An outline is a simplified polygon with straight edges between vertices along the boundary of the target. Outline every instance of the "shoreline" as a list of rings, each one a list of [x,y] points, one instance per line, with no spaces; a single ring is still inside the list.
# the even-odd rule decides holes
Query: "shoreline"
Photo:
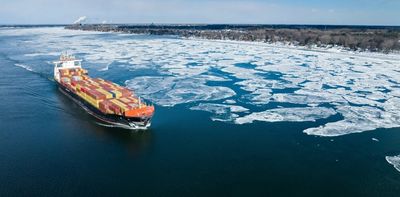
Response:
[[[308,48],[319,48],[324,49],[337,48],[341,50],[360,52],[365,52],[396,53],[400,53],[400,27],[388,27],[340,26],[333,26],[328,28],[323,26],[287,26],[267,27],[263,25],[237,26],[239,25],[223,25],[215,27],[211,25],[131,25],[89,24],[87,25],[73,25],[65,26],[64,29],[104,32],[111,32],[144,35],[164,35],[177,36],[184,39],[198,39],[228,41],[239,41],[272,44],[276,44]]]
[[[377,57],[386,59],[391,60],[400,60],[400,51],[393,51],[386,53],[379,51],[372,51],[352,50],[344,48],[340,46],[330,46],[324,47],[313,45],[315,46],[304,46],[296,45],[289,43],[278,42],[272,43],[268,43],[257,41],[228,40],[223,40],[211,39],[192,37],[182,37],[174,35],[157,35],[149,34],[131,33],[115,31],[100,31],[92,30],[72,29],[64,28],[72,31],[79,31],[101,33],[113,33],[121,35],[137,35],[160,36],[171,36],[171,38],[177,38],[185,40],[199,41],[210,42],[215,42],[235,44],[241,44],[254,45],[271,48],[275,48],[297,50],[311,51],[314,52],[327,53],[342,54],[358,56],[368,58],[377,58]],[[373,53],[373,57],[369,56]]]

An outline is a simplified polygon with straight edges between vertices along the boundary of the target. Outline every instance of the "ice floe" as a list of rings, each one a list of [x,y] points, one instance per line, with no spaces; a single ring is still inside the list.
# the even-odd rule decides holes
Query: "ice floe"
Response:
[[[386,158],[387,162],[394,166],[395,169],[400,172],[400,155],[396,156],[386,156]]]
[[[228,110],[233,113],[242,112],[248,111],[248,109],[241,106],[229,105],[220,104],[208,103],[200,103],[198,106],[192,107],[189,109],[196,110],[201,110],[216,113],[224,113]]]
[[[314,128],[309,128],[303,131],[309,135],[332,136],[336,136],[353,133],[357,133],[365,131],[373,130],[379,128],[387,128],[400,127],[400,114],[381,110],[381,109],[369,106],[338,106],[336,111],[344,116],[344,120],[334,122],[330,122],[324,125]]]
[[[147,76],[135,78],[126,82],[127,87],[135,89],[136,93],[153,102],[160,105],[167,106],[173,106],[178,104],[194,102],[199,101],[208,101],[219,100],[231,97],[235,95],[234,91],[227,87],[215,86],[209,86],[205,85],[206,80],[202,78],[194,78],[164,77],[154,76],[156,77]]]
[[[327,118],[332,115],[336,114],[335,110],[329,108],[321,107],[302,107],[300,108],[280,108],[272,109],[260,112],[254,112],[251,114],[236,118],[235,123],[241,124],[248,123],[252,123],[253,121],[278,122],[284,121],[293,122],[314,121],[320,119]]]
[[[229,99],[227,100],[226,100],[222,103],[230,104],[234,104],[237,102],[234,100]]]
[[[238,117],[237,113],[245,112],[249,110],[248,109],[241,106],[231,105],[222,104],[206,103],[200,103],[199,105],[189,108],[192,110],[198,110],[205,111],[209,112],[213,114],[211,118],[212,120],[217,121],[227,121],[231,122],[236,118]]]

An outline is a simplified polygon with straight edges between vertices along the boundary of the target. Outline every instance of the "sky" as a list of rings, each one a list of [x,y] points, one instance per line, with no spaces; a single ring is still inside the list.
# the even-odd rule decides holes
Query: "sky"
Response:
[[[328,1],[316,0],[197,0],[94,0],[0,0],[0,24],[68,24],[72,23],[82,16],[87,16],[87,23],[99,23],[103,22],[112,23],[197,23],[252,24],[322,24],[345,25],[400,25],[400,0],[334,0]]]

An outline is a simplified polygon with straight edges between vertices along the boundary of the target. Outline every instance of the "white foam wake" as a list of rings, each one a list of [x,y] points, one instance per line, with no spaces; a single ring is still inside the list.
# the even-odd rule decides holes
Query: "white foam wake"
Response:
[[[26,70],[33,72],[35,71],[28,65],[22,64],[14,64],[15,66],[23,68]]]

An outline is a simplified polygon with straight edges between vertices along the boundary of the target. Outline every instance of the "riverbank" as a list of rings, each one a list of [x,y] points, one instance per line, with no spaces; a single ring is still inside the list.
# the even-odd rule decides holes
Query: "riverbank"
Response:
[[[296,46],[305,46],[310,47],[314,46],[323,48],[338,47],[348,50],[357,51],[362,51],[383,52],[387,53],[400,51],[400,27],[396,26],[335,26],[313,25],[156,25],[152,24],[148,25],[86,24],[84,25],[72,25],[64,27],[67,29],[108,32],[118,32],[132,34],[167,35],[174,35],[185,38],[197,38],[211,40],[222,40],[243,41],[273,43],[283,43]]]

